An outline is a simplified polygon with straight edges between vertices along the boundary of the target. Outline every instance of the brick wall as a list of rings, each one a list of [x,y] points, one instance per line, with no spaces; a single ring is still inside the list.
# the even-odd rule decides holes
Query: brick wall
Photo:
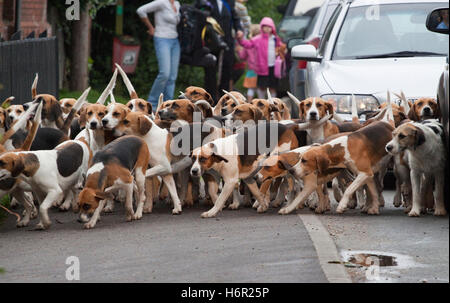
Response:
[[[28,36],[31,32],[35,31],[36,36],[47,29],[48,35],[51,36],[51,28],[47,21],[47,0],[22,0],[21,11],[21,22],[22,38]],[[15,0],[0,0],[0,32],[3,38],[7,40],[14,32],[15,8]]]

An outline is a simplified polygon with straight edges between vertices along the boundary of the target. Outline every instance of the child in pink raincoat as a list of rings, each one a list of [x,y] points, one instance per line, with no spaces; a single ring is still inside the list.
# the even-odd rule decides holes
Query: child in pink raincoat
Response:
[[[258,77],[257,82],[257,90],[258,98],[265,98],[266,89],[269,88],[272,96],[276,97],[276,91],[278,84],[278,80],[275,76],[274,69],[275,71],[275,63],[277,56],[284,56],[285,50],[285,46],[278,35],[277,36],[275,25],[273,21],[270,17],[265,17],[261,20],[260,25],[261,33],[255,37],[249,40],[242,39],[242,37],[238,37],[239,42],[245,49],[254,49],[256,57],[255,71]]]

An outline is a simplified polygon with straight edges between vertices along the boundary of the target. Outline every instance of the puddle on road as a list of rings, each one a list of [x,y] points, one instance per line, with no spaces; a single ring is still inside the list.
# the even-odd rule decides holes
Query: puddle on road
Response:
[[[366,267],[373,265],[374,263],[378,263],[377,265],[381,267],[392,266],[397,266],[397,264],[396,257],[392,256],[376,254],[355,254],[349,258],[347,262],[363,266],[368,266]]]
[[[392,282],[398,280],[401,276],[401,270],[409,269],[417,267],[423,267],[423,264],[416,263],[411,256],[385,252],[375,251],[343,251],[341,252],[343,263],[350,271],[352,266],[353,267],[365,276],[359,276],[367,282]]]

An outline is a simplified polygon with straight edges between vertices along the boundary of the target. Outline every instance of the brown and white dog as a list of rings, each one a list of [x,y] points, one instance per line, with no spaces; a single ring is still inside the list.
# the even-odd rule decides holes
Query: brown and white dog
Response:
[[[338,214],[344,212],[350,199],[356,190],[367,184],[372,200],[371,206],[366,206],[367,214],[379,214],[379,193],[373,176],[389,161],[390,157],[382,147],[386,145],[392,138],[392,131],[394,130],[392,114],[388,118],[389,123],[384,121],[375,122],[354,132],[347,135],[341,136],[320,146],[312,147],[302,155],[299,165],[294,168],[296,175],[302,178],[316,172],[320,173],[332,168],[347,168],[356,176],[355,180],[346,189],[337,209]]]
[[[40,220],[36,227],[38,229],[46,229],[50,227],[51,223],[48,213],[48,209],[56,202],[61,201],[68,192],[74,192],[76,184],[80,183],[88,167],[92,154],[89,148],[89,143],[84,140],[70,140],[62,143],[53,150],[47,150],[28,152],[6,152],[0,156],[0,180],[11,178],[22,177],[24,181],[30,185],[40,204],[39,214]],[[87,97],[86,90],[80,98]]]
[[[194,103],[200,100],[204,100],[210,104],[212,106],[214,106],[215,102],[210,94],[204,89],[200,87],[192,86],[186,88],[184,94],[182,91],[179,97],[180,98],[187,99]]]
[[[407,122],[397,128],[393,133],[393,139],[386,144],[386,151],[394,155],[405,151],[410,171],[412,190],[412,208],[408,215],[411,216],[419,216],[424,207],[423,203],[426,199],[426,195],[428,188],[432,187],[434,179],[434,193],[435,209],[434,214],[438,216],[446,215],[446,211],[444,205],[444,183],[446,156],[445,147],[443,141],[443,128],[441,124],[434,119],[426,120],[421,123],[415,122]]]
[[[138,220],[142,218],[143,209],[145,197],[145,173],[149,159],[149,153],[146,143],[138,137],[134,136],[124,136],[112,142],[94,156],[91,166],[86,174],[86,183],[83,189],[78,196],[78,203],[80,211],[80,217],[85,223],[88,216],[92,215],[91,219],[83,226],[88,229],[94,228],[104,206],[107,198],[112,199],[112,193],[119,190],[125,191],[126,197],[125,205],[127,221]],[[135,213],[133,209],[133,201],[134,181],[137,186],[137,208]]]
[[[420,98],[414,102],[408,113],[408,118],[414,121],[420,121],[428,119],[439,119],[441,115],[439,107],[436,100],[433,98]]]
[[[258,212],[265,212],[268,206],[257,185],[253,177],[259,168],[259,161],[267,154],[285,151],[299,146],[299,141],[294,131],[304,128],[309,127],[309,124],[288,126],[274,122],[265,122],[244,130],[237,134],[215,140],[196,149],[192,153],[193,164],[191,170],[192,175],[198,176],[211,169],[217,171],[222,177],[224,181],[224,186],[219,196],[215,201],[214,207],[201,215],[205,218],[214,217],[224,206],[226,201],[237,184],[239,180],[243,180],[257,200],[254,206],[258,208]],[[262,146],[264,150],[260,149]]]
[[[240,92],[234,91],[229,92],[225,91],[224,92],[225,94],[220,98],[217,104],[214,108],[213,113],[216,116],[225,116],[233,112],[234,108],[239,105],[244,104],[246,103],[246,99]]]
[[[168,130],[160,127],[146,115],[140,112],[130,112],[122,122],[116,128],[117,135],[135,135],[142,138],[147,144],[150,155],[150,159],[149,163],[151,167],[146,173],[146,177],[161,176],[164,183],[167,187],[174,204],[172,214],[180,214],[182,210],[182,206],[177,192],[175,183],[173,178],[173,174],[179,172],[188,167],[191,163],[189,156],[176,156],[171,153],[171,144],[173,136]],[[152,208],[153,199],[147,199],[146,204],[144,208]]]
[[[75,105],[76,99],[74,98],[63,98],[59,100],[59,101],[63,114],[63,118],[66,119],[74,105]]]

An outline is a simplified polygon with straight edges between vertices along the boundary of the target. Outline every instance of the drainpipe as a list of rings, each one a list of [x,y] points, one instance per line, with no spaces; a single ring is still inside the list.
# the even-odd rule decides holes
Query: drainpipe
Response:
[[[20,31],[21,15],[21,0],[16,0],[15,15],[15,32],[16,32]]]

